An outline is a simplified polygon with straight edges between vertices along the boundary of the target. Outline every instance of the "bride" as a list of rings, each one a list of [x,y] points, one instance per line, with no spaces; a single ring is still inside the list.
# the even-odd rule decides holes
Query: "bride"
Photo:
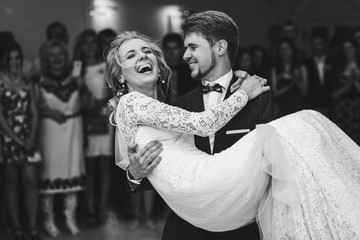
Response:
[[[252,99],[268,89],[254,78],[245,81],[233,95],[216,107],[200,113],[191,112],[165,104],[157,100],[157,84],[169,80],[169,69],[165,62],[161,51],[152,40],[141,34],[125,32],[117,37],[112,44],[107,59],[108,83],[118,95],[109,103],[114,109],[110,119],[117,128],[118,147],[121,158],[116,164],[124,169],[128,166],[127,146],[136,142],[141,147],[150,141],[157,140],[163,144],[162,161],[148,177],[154,187],[174,212],[195,226],[211,231],[225,231],[235,229],[250,223],[256,218],[259,224],[264,239],[360,239],[360,148],[334,124],[318,112],[312,111],[302,111],[257,127],[228,149],[212,156],[195,148],[193,135],[207,136],[217,131]]]

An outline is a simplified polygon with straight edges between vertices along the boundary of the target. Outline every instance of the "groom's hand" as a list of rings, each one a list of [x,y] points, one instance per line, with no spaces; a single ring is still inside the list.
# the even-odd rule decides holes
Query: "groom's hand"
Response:
[[[137,144],[132,145],[128,147],[128,152],[130,164],[128,168],[129,177],[135,180],[140,180],[145,177],[147,177],[160,162],[161,158],[160,153],[163,151],[162,144],[157,141],[150,141],[146,146],[139,150]]]

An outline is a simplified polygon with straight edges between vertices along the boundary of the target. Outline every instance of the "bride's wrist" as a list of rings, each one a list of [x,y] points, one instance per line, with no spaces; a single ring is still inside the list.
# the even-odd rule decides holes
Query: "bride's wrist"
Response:
[[[243,96],[247,102],[249,100],[249,96],[247,92],[245,90],[239,89],[236,91],[239,92],[239,95]]]

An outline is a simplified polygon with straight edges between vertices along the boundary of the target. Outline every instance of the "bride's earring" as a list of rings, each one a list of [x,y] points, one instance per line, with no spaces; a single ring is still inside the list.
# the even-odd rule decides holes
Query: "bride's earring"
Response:
[[[162,77],[160,73],[159,74],[159,78],[158,79],[162,85],[165,85],[166,83],[165,79],[162,79]]]
[[[118,88],[121,88],[117,91],[116,96],[119,98],[126,94],[127,92],[127,88],[125,82],[125,81],[121,82],[120,83],[120,87]]]

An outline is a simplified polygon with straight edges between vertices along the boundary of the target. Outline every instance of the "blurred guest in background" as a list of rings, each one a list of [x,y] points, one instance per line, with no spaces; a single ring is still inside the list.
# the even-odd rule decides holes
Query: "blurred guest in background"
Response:
[[[305,99],[307,89],[306,76],[306,72],[304,67],[298,64],[297,55],[297,51],[294,44],[291,40],[287,39],[281,39],[278,44],[276,56],[275,63],[271,70],[271,87],[281,111],[284,115],[292,113],[306,108],[306,104]]]
[[[46,36],[46,41],[51,40],[57,40],[62,42],[66,45],[68,45],[69,40],[69,36],[67,28],[64,23],[56,21],[54,21],[49,24],[46,28],[45,34]],[[39,79],[38,75],[40,74],[41,70],[41,65],[39,56],[36,56],[36,57],[31,67],[31,68],[29,75],[31,76],[36,75],[38,76],[34,79]]]
[[[303,47],[302,44],[303,44],[300,40],[299,35],[300,37],[300,31],[299,27],[296,22],[295,22],[292,20],[285,20],[282,24],[281,26],[280,39],[287,39],[293,43],[296,49],[297,53],[297,58],[299,62],[301,62],[305,59],[306,55],[306,54],[302,47]]]
[[[109,28],[108,28],[101,30],[98,34],[98,43],[99,49],[102,59],[106,59],[105,58],[110,47],[112,41],[116,38],[117,34],[115,31]]]
[[[85,185],[85,171],[83,151],[83,130],[81,112],[81,87],[79,81],[71,76],[69,65],[69,53],[64,43],[58,40],[49,40],[42,45],[40,54],[42,74],[39,83],[39,89],[38,100],[41,119],[39,127],[39,144],[44,160],[41,166],[40,177],[41,209],[44,214],[44,228],[51,236],[55,237],[61,234],[55,223],[54,206],[54,198],[55,194],[63,194],[64,213],[66,224],[72,235],[80,234],[76,221],[77,197],[77,192],[84,189]]]
[[[252,45],[250,48],[252,63],[251,73],[260,76],[260,77],[268,79],[268,85],[269,83],[270,67],[268,59],[267,52],[265,48],[259,45]]]
[[[169,84],[169,88],[172,95],[170,101],[172,101],[186,93],[195,88],[199,83],[191,78],[190,71],[188,67],[185,63],[182,58],[183,52],[183,39],[181,35],[177,33],[168,33],[163,37],[162,42],[162,47],[164,54],[165,59],[167,63],[170,67],[172,72]]]
[[[74,61],[81,61],[81,74],[87,87],[92,95],[93,101],[92,107],[85,113],[85,117],[86,151],[87,187],[87,199],[88,223],[91,225],[98,223],[104,223],[107,217],[106,211],[110,186],[110,171],[113,163],[114,147],[114,129],[109,123],[108,118],[107,103],[111,96],[111,92],[106,83],[105,76],[105,70],[106,64],[103,60],[98,44],[98,37],[96,33],[93,29],[85,29],[77,36],[74,48]],[[99,191],[96,190],[99,186]]]
[[[252,74],[252,60],[250,51],[246,48],[242,48],[238,50],[237,56],[234,62],[234,69],[239,70],[245,71],[249,73],[250,74]]]
[[[22,72],[23,55],[20,45],[15,42],[12,42],[6,45],[1,57],[4,67],[3,72],[0,77],[0,129],[4,132],[0,136],[2,148],[2,160],[5,165],[6,196],[7,204],[7,210],[9,214],[12,231],[13,239],[21,240],[25,239],[21,225],[21,214],[19,210],[19,189],[22,189],[24,198],[28,224],[28,231],[32,240],[36,240],[40,239],[38,233],[36,224],[37,218],[38,193],[37,182],[37,172],[38,164],[41,160],[40,154],[36,149],[35,142],[38,119],[37,110],[35,104],[35,98],[34,89],[30,81],[23,77]],[[20,188],[19,183],[22,179],[23,184],[23,188]]]
[[[354,39],[358,47],[360,46],[360,26],[358,26],[354,28],[353,27],[352,36]],[[360,53],[358,50],[357,53],[357,61],[360,61]]]
[[[61,22],[54,21],[47,26],[46,31],[46,39],[49,40],[58,40],[62,42],[66,45],[68,45],[69,39],[68,30],[67,32],[67,27]]]
[[[5,198],[6,200],[5,193],[5,184],[4,179],[5,181],[4,174],[5,174],[4,169],[4,165],[0,164],[0,195],[5,197],[0,197],[0,229],[1,229],[5,228],[6,224],[6,205]],[[0,74],[3,74],[5,70],[5,65],[3,61],[4,60],[2,56],[4,56],[8,44],[15,41],[15,38],[12,32],[8,31],[1,31],[0,34]],[[2,157],[2,151],[1,140],[0,143],[0,162],[1,164],[3,162]],[[0,126],[0,134],[4,135],[4,130],[3,132]]]
[[[4,55],[7,48],[6,48],[8,44],[15,41],[15,37],[13,33],[10,31],[0,31],[0,56],[2,56]],[[1,71],[4,72],[5,68],[5,66],[3,62],[3,59],[0,59],[0,63]]]
[[[332,108],[331,87],[333,80],[333,75],[334,67],[330,60],[326,55],[327,43],[326,38],[323,34],[317,33],[313,33],[310,40],[311,44],[311,50],[312,50],[310,58],[307,59],[305,64],[307,73],[308,92],[307,97],[308,102],[308,106],[312,109],[319,111],[325,115],[329,117],[331,106]]]
[[[268,52],[269,60],[274,61],[272,60],[276,59],[277,48],[277,44],[278,42],[281,38],[281,24],[277,23],[276,23],[269,26],[267,34],[268,36],[268,44],[269,44],[268,48]]]
[[[15,42],[16,40],[14,34],[10,31],[1,31],[0,34],[0,46],[3,46],[1,47],[0,48],[0,55],[2,55],[1,51],[2,51],[6,48],[4,48],[8,43]],[[24,58],[22,64],[22,75],[27,78],[31,77],[32,71],[32,62]]]
[[[334,101],[333,116],[333,121],[347,134],[358,144],[360,144],[360,66],[356,57],[358,49],[357,45],[353,38],[347,38],[342,41],[341,48],[341,54],[339,57],[338,67],[337,71],[332,96]]]

